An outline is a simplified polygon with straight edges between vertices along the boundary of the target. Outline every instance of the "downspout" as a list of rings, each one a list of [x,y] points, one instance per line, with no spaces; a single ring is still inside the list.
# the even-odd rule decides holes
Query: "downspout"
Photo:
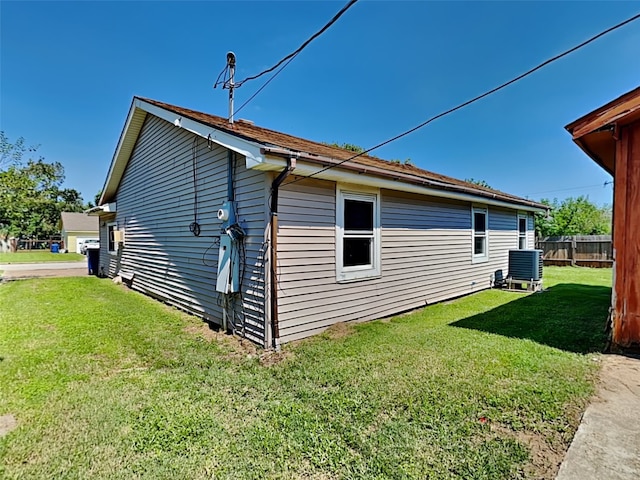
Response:
[[[271,201],[270,205],[271,219],[270,231],[271,243],[271,250],[270,255],[271,259],[270,280],[270,290],[272,341],[272,346],[277,349],[279,346],[279,341],[278,301],[277,294],[278,287],[277,268],[277,248],[278,216],[278,200],[279,188],[282,183],[296,167],[296,157],[289,156],[287,160],[287,166],[274,180],[271,187]]]

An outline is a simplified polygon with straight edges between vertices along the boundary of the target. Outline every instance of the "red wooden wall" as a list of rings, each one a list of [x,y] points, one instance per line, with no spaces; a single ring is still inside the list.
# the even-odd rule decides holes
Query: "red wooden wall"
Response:
[[[640,120],[620,128],[616,149],[614,185],[614,211],[613,242],[615,262],[614,285],[612,302],[613,312],[613,343],[619,347],[640,346]]]

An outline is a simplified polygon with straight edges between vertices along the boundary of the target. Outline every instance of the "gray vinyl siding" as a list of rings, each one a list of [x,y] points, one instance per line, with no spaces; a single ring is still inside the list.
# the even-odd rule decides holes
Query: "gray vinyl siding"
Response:
[[[159,298],[173,305],[219,324],[222,320],[221,300],[215,289],[221,221],[217,220],[217,211],[227,197],[227,149],[216,146],[209,150],[205,139],[198,138],[197,173],[196,186],[198,194],[197,220],[201,227],[201,234],[197,238],[189,230],[189,226],[194,220],[194,205],[193,148],[194,135],[152,115],[148,114],[116,195],[117,209],[117,228],[125,230],[125,245],[116,258],[105,253],[107,248],[102,249],[102,259],[111,277],[121,273],[134,274],[132,288]],[[242,292],[242,301],[237,303],[236,314],[240,320],[245,319],[245,336],[259,343],[264,343],[264,276],[261,253],[266,219],[264,203],[265,173],[245,170],[243,158],[237,158],[235,188],[239,222],[247,233],[244,250],[246,254]],[[101,228],[101,245],[107,246],[106,229]]]
[[[238,156],[235,161],[235,198],[239,222],[247,235],[244,240],[245,263],[240,267],[243,277],[241,286],[242,292],[242,305],[239,314],[243,319],[246,332],[244,336],[264,345],[265,335],[265,317],[266,313],[265,296],[265,279],[266,271],[265,259],[268,254],[268,246],[265,242],[265,233],[268,217],[268,210],[265,191],[267,176],[264,172],[253,171],[245,169],[245,158]]]
[[[471,204],[382,190],[381,197],[381,277],[348,283],[337,283],[335,266],[336,183],[309,180],[282,187],[280,195],[278,249],[279,295],[278,299],[281,342],[286,342],[318,333],[337,322],[371,320],[481,290],[490,287],[491,275],[501,269],[506,277],[509,249],[517,247],[517,210],[489,208],[489,261],[472,264]]]

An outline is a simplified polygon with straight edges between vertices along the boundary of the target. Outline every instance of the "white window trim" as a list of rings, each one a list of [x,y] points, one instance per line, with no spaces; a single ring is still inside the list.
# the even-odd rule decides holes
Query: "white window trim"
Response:
[[[472,263],[483,263],[489,261],[489,212],[487,206],[478,206],[474,205],[471,209],[471,243]],[[482,254],[474,254],[475,244],[475,212],[484,213],[485,217],[485,252]]]
[[[109,250],[109,244],[111,243],[110,234],[110,230],[109,232],[110,227],[114,227],[114,232],[117,228],[117,222],[108,222],[107,224],[106,222],[107,240],[107,247],[108,253],[112,255],[116,255],[118,250],[119,246],[117,242],[113,242],[114,248],[116,249],[112,250]]]
[[[517,216],[517,248],[520,249],[520,220],[523,219],[525,220],[525,232],[524,236],[525,240],[525,244],[524,249],[529,249],[529,219],[527,214],[519,212]]]
[[[380,277],[381,273],[381,246],[380,223],[380,194],[379,190],[364,189],[350,186],[342,186],[338,185],[336,192],[336,277],[337,283],[344,283]],[[343,262],[344,217],[344,199],[365,200],[373,202],[373,240],[372,265],[356,266],[352,266],[344,267]]]

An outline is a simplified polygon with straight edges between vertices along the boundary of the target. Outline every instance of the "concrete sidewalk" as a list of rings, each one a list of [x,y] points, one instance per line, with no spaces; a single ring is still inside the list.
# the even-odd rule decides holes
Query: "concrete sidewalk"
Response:
[[[596,479],[619,480],[635,480],[640,478],[640,358],[611,354],[602,356],[603,362],[597,394],[585,412],[579,427],[555,480],[585,480]]]
[[[59,277],[82,276],[88,275],[88,268],[86,260],[77,262],[55,262],[22,264],[0,264],[0,278],[5,281],[45,277]]]

